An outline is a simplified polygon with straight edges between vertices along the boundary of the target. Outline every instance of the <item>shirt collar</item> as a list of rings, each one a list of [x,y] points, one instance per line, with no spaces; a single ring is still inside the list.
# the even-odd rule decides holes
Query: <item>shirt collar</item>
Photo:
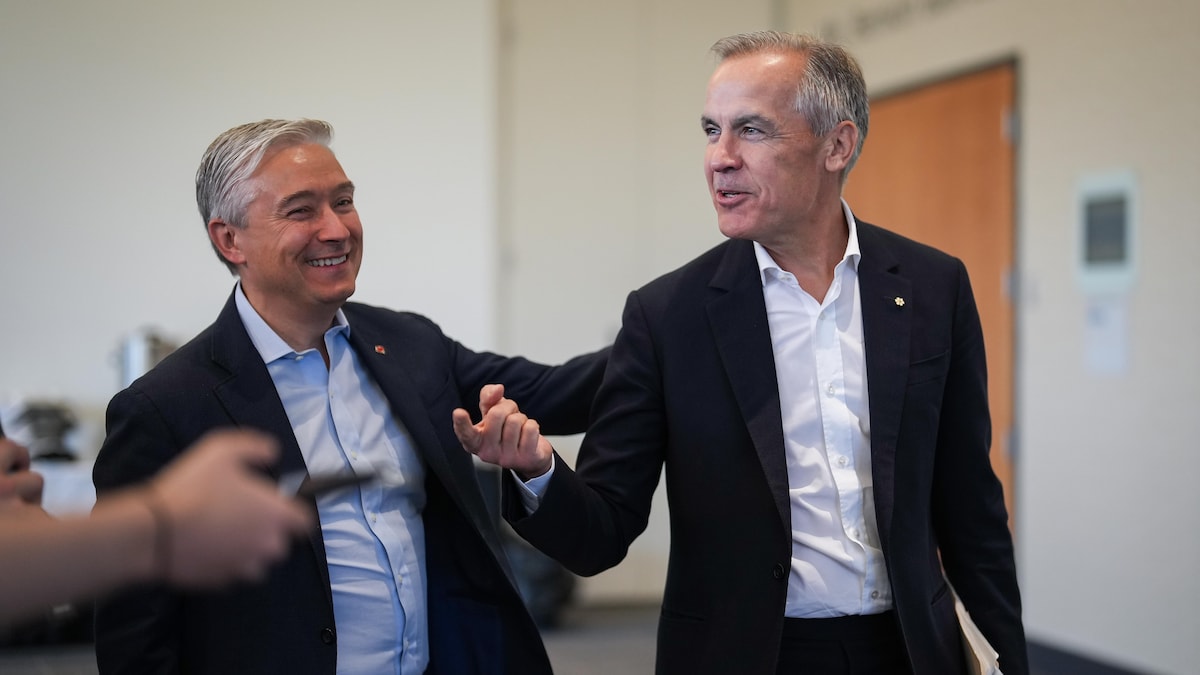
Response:
[[[848,239],[846,249],[842,260],[853,266],[856,271],[861,255],[857,235],[856,221],[847,203],[842,199],[841,204],[848,227]],[[753,244],[760,273],[761,282],[765,285],[770,278],[784,272],[775,261],[765,247],[755,240]]]
[[[246,297],[239,281],[235,289],[235,302],[237,310],[253,344],[265,363],[270,363],[282,357],[294,355],[295,351],[271,328],[249,302]],[[343,333],[349,338],[350,327],[343,311],[339,308],[335,316],[334,324],[330,330]]]

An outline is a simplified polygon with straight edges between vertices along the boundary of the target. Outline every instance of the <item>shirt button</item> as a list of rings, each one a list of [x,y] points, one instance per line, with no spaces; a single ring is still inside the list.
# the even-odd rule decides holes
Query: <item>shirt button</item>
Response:
[[[839,466],[844,467],[848,464],[848,459],[844,456],[842,456],[838,458],[837,462]]]
[[[873,599],[878,599],[879,595],[880,595],[879,591],[876,590],[871,592],[870,597]]]
[[[833,384],[829,384],[827,388],[827,393],[830,397],[835,395],[835,388]]]

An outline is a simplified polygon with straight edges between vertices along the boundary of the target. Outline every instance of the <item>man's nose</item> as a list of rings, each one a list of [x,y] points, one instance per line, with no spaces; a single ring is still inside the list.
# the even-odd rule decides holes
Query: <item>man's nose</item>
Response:
[[[736,144],[736,139],[732,138],[727,133],[723,135],[709,146],[708,158],[709,170],[719,172],[736,168],[740,165],[740,158]]]
[[[338,213],[331,208],[326,208],[321,215],[320,224],[318,234],[319,239],[327,241],[346,239],[349,235],[350,229],[343,219],[343,215]]]

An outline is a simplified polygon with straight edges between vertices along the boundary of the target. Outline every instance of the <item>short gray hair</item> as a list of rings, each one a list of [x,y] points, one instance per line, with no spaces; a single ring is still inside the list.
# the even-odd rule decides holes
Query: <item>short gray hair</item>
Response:
[[[250,177],[257,169],[268,151],[305,144],[316,144],[328,147],[332,139],[333,127],[325,121],[309,119],[289,120],[267,119],[237,126],[222,133],[210,144],[203,156],[195,177],[197,205],[206,227],[214,219],[221,219],[236,227],[244,227],[245,211],[255,196]],[[214,251],[230,271],[236,273],[233,265],[221,255],[214,244]]]
[[[859,132],[857,144],[850,161],[843,173],[843,180],[856,163],[867,135],[869,123],[869,101],[861,68],[855,58],[842,46],[810,35],[770,31],[761,31],[725,37],[715,43],[711,49],[721,61],[737,56],[764,53],[797,53],[807,57],[803,80],[797,83],[797,110],[806,120],[814,134],[819,136],[829,133],[838,123],[848,120],[855,124]]]

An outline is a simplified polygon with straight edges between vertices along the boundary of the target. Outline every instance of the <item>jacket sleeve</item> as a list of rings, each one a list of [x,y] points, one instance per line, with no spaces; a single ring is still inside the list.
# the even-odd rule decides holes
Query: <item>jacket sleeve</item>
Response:
[[[95,648],[99,673],[120,673],[131,672],[165,674],[179,672],[179,598],[160,585],[143,585],[97,601],[95,616]],[[179,450],[160,415],[145,395],[133,389],[128,389],[117,394],[109,404],[106,420],[108,433],[95,462],[93,477],[99,500],[118,488],[148,479],[178,454]]]
[[[965,268],[959,263],[951,354],[938,431],[932,511],[942,563],[948,577],[976,624],[1000,655],[1000,669],[1007,675],[1022,675],[1029,672],[1012,540],[1001,485],[993,470],[989,454],[991,433],[983,336],[979,317]]]
[[[474,352],[455,342],[450,342],[459,393],[466,409],[476,415],[478,409],[479,391],[485,384],[498,383],[505,385],[505,395],[518,403],[523,411],[538,422],[543,432],[550,435],[576,434],[586,431],[594,398],[602,380],[610,351],[609,347],[573,358],[560,365],[553,366],[537,363],[522,357],[505,357],[490,353]]]
[[[624,311],[622,328],[616,340],[594,408],[594,418],[580,450],[574,472],[560,457],[538,511],[527,517],[506,483],[505,515],[524,538],[577,574],[594,575],[623,561],[631,542],[645,530],[664,462],[666,425],[659,368],[651,330],[637,292],[630,294]]]

